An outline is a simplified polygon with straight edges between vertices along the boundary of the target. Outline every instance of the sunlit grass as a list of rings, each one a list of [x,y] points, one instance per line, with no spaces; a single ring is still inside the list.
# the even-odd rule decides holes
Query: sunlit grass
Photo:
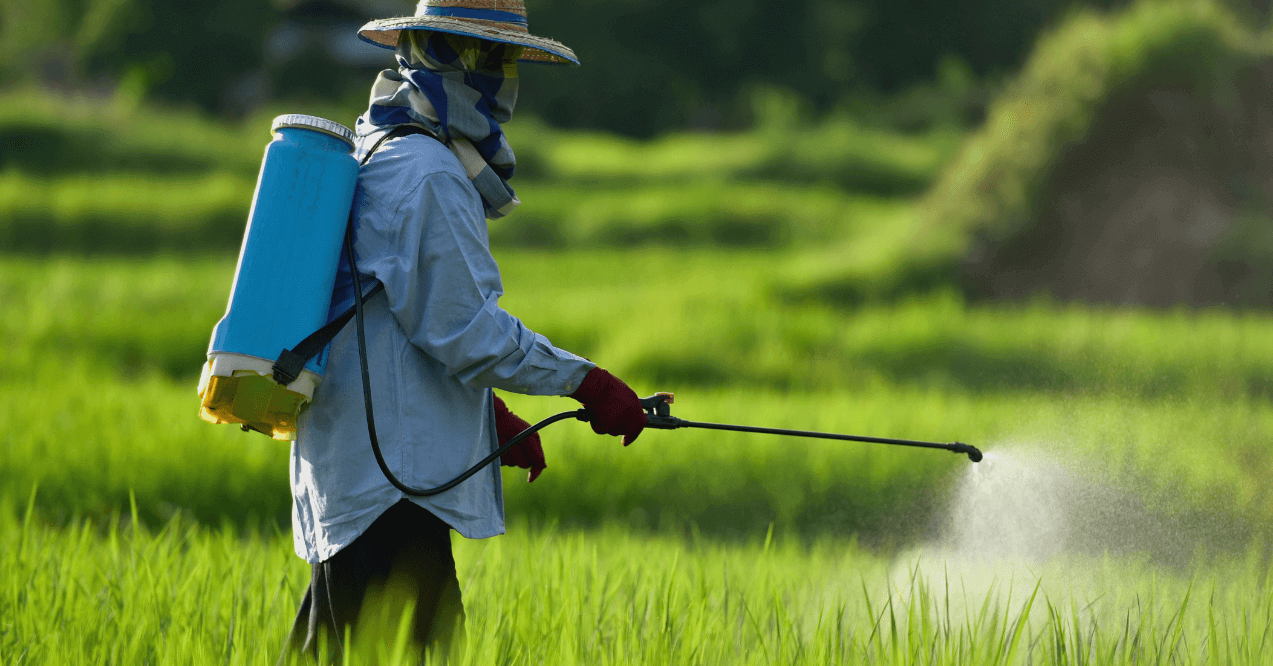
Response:
[[[71,251],[80,253],[135,256],[163,252],[200,254],[223,252],[237,244],[247,215],[254,185],[250,178],[228,173],[179,173],[169,176],[138,174],[82,174],[47,178],[11,171],[0,175],[0,248],[9,252],[38,253]]]
[[[936,130],[926,135],[907,135],[862,125],[846,117],[830,117],[819,122],[778,127],[761,127],[746,133],[674,133],[646,142],[605,134],[581,132],[555,132],[534,121],[513,122],[507,130],[515,146],[525,145],[551,170],[551,174],[566,181],[617,179],[621,180],[678,181],[689,179],[725,180],[741,174],[816,183],[856,177],[860,185],[892,192],[906,191],[933,179],[944,160],[954,151],[962,135],[955,129]],[[850,167],[857,175],[846,173]]]
[[[1126,559],[1073,558],[1044,565],[1007,567],[911,556],[886,561],[849,541],[826,538],[807,546],[760,532],[727,545],[707,539],[636,535],[619,527],[590,532],[551,528],[530,531],[517,522],[506,536],[484,541],[455,540],[458,572],[465,596],[468,629],[449,664],[788,664],[1265,663],[1273,649],[1273,597],[1266,563],[1257,555],[1213,562],[1203,573],[1183,574]],[[154,531],[141,526],[124,511],[102,526],[76,520],[62,528],[47,527],[34,511],[0,510],[0,537],[10,546],[0,551],[0,653],[20,664],[270,664],[276,660],[310,573],[306,564],[291,554],[290,538],[205,528],[175,520]],[[405,646],[394,639],[396,618],[380,641],[358,640],[350,663],[410,663]],[[379,624],[373,613],[363,631]]]
[[[673,413],[696,420],[971,443],[987,450],[1040,446],[1113,475],[1161,511],[1211,511],[1255,531],[1273,512],[1266,482],[1273,465],[1266,441],[1273,432],[1273,411],[1263,378],[1273,365],[1273,317],[1251,314],[1118,311],[1038,303],[1025,307],[969,306],[950,296],[851,311],[775,302],[767,286],[768,255],[651,251],[613,254],[501,253],[509,309],[559,344],[595,359],[646,394],[669,389],[680,396]],[[224,257],[207,259],[4,261],[0,266],[1,333],[9,343],[0,348],[0,494],[18,500],[38,481],[49,510],[104,516],[124,505],[132,488],[143,516],[153,522],[183,510],[205,521],[287,522],[286,446],[198,420],[194,386],[211,328],[223,311],[234,260]],[[774,521],[781,533],[858,532],[870,540],[906,543],[927,535],[955,474],[969,463],[948,453],[701,431],[650,432],[628,450],[591,434],[583,424],[561,424],[543,433],[551,468],[531,487],[509,472],[509,513],[588,526],[616,520],[642,530],[699,528],[718,535],[754,531]],[[530,420],[575,407],[571,400],[509,395],[510,404]]]
[[[527,205],[492,230],[493,243],[510,247],[625,247],[643,245],[771,248],[822,244],[890,222],[909,204],[890,198],[922,191],[956,147],[961,135],[948,129],[917,137],[866,127],[846,117],[833,117],[805,127],[764,127],[744,133],[672,135],[645,143],[612,136],[559,131],[529,118],[508,128],[519,157],[518,175],[512,182]],[[0,250],[44,255],[61,253],[142,255],[158,251],[193,254],[233,250],[238,244],[262,153],[270,138],[268,113],[230,125],[171,110],[26,91],[0,94],[0,140],[7,148],[0,156]],[[289,111],[332,115],[333,110],[304,105]]]

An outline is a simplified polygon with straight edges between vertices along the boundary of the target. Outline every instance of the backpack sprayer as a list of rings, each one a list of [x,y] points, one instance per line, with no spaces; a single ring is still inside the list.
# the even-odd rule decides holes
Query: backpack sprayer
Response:
[[[313,116],[283,115],[273,121],[274,139],[266,148],[240,252],[227,310],[213,331],[199,385],[201,419],[214,423],[234,423],[284,441],[295,439],[297,418],[321,381],[327,363],[326,343],[308,353],[299,363],[289,347],[327,325],[341,247],[352,204],[359,165],[352,155],[354,133],[340,124]]]
[[[244,431],[254,430],[280,440],[295,440],[298,417],[310,401],[324,374],[330,342],[349,320],[355,318],[369,436],[376,461],[389,482],[408,495],[427,496],[447,491],[473,475],[529,436],[551,424],[568,419],[591,420],[586,408],[559,413],[530,426],[459,476],[440,486],[424,489],[407,486],[397,479],[384,461],[375,432],[366,349],[363,302],[384,287],[379,282],[365,293],[356,265],[351,211],[359,165],[352,155],[354,133],[339,123],[311,116],[292,114],[277,117],[272,124],[273,141],[267,146],[243,240],[226,314],[214,328],[199,385],[200,417],[215,424],[239,424]],[[671,416],[672,393],[659,393],[641,400],[649,429],[694,428],[829,439],[946,450],[967,455],[972,462],[982,461],[980,450],[959,442],[943,443],[689,421]],[[329,317],[342,243],[353,279],[354,305],[339,316]],[[405,132],[395,131],[383,136],[362,160],[364,164],[384,140]]]

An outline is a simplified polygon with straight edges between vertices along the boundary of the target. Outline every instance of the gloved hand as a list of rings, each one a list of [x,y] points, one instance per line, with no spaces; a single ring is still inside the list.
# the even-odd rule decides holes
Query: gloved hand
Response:
[[[570,396],[582,403],[591,414],[590,424],[596,434],[622,435],[624,447],[634,442],[647,424],[647,418],[634,391],[619,379],[600,367],[595,367],[588,372],[577,390]]]
[[[538,433],[534,433],[501,455],[501,465],[529,468],[528,483],[534,481],[547,466]],[[501,447],[513,437],[526,429],[530,424],[511,412],[500,398],[495,395],[494,404],[496,423],[496,434]]]

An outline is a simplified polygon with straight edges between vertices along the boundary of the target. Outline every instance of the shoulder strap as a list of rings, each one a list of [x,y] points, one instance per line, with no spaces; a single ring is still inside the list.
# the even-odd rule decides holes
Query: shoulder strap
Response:
[[[400,125],[381,136],[363,158],[360,162],[360,166],[365,165],[379,148],[386,142],[391,139],[416,134],[423,134],[427,136],[433,137],[433,135],[423,128],[418,126],[410,125]]]
[[[305,364],[329,344],[339,332],[354,317],[356,306],[351,306],[347,310],[307,337],[291,349],[284,349],[272,369],[274,381],[285,386],[290,384],[298,378]],[[388,132],[378,140],[361,160],[360,166],[365,165],[379,148],[389,139],[414,134],[433,136],[423,129],[415,126],[403,125]],[[384,283],[377,281],[376,285],[367,291],[361,298],[364,302],[384,289]]]
[[[286,386],[297,379],[306,363],[328,345],[356,313],[352,305],[350,308],[304,339],[292,349],[284,349],[273,367],[273,377],[275,381]],[[365,301],[383,290],[383,283],[379,282],[362,297]]]

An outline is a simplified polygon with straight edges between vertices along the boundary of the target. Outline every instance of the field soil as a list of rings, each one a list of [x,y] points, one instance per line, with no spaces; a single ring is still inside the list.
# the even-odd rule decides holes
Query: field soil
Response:
[[[1267,308],[1273,305],[1273,292],[1266,288],[1272,276],[1268,226],[1273,197],[1273,118],[1266,111],[1273,103],[1273,61],[1239,70],[1234,77],[1207,90],[1168,81],[1161,76],[1119,93],[1106,104],[1085,141],[1070,148],[1047,177],[1035,222],[1001,243],[975,245],[965,265],[965,281],[973,295],[1016,300],[1043,291],[1059,299],[1104,304],[1137,304],[1157,307],[1224,304]]]

